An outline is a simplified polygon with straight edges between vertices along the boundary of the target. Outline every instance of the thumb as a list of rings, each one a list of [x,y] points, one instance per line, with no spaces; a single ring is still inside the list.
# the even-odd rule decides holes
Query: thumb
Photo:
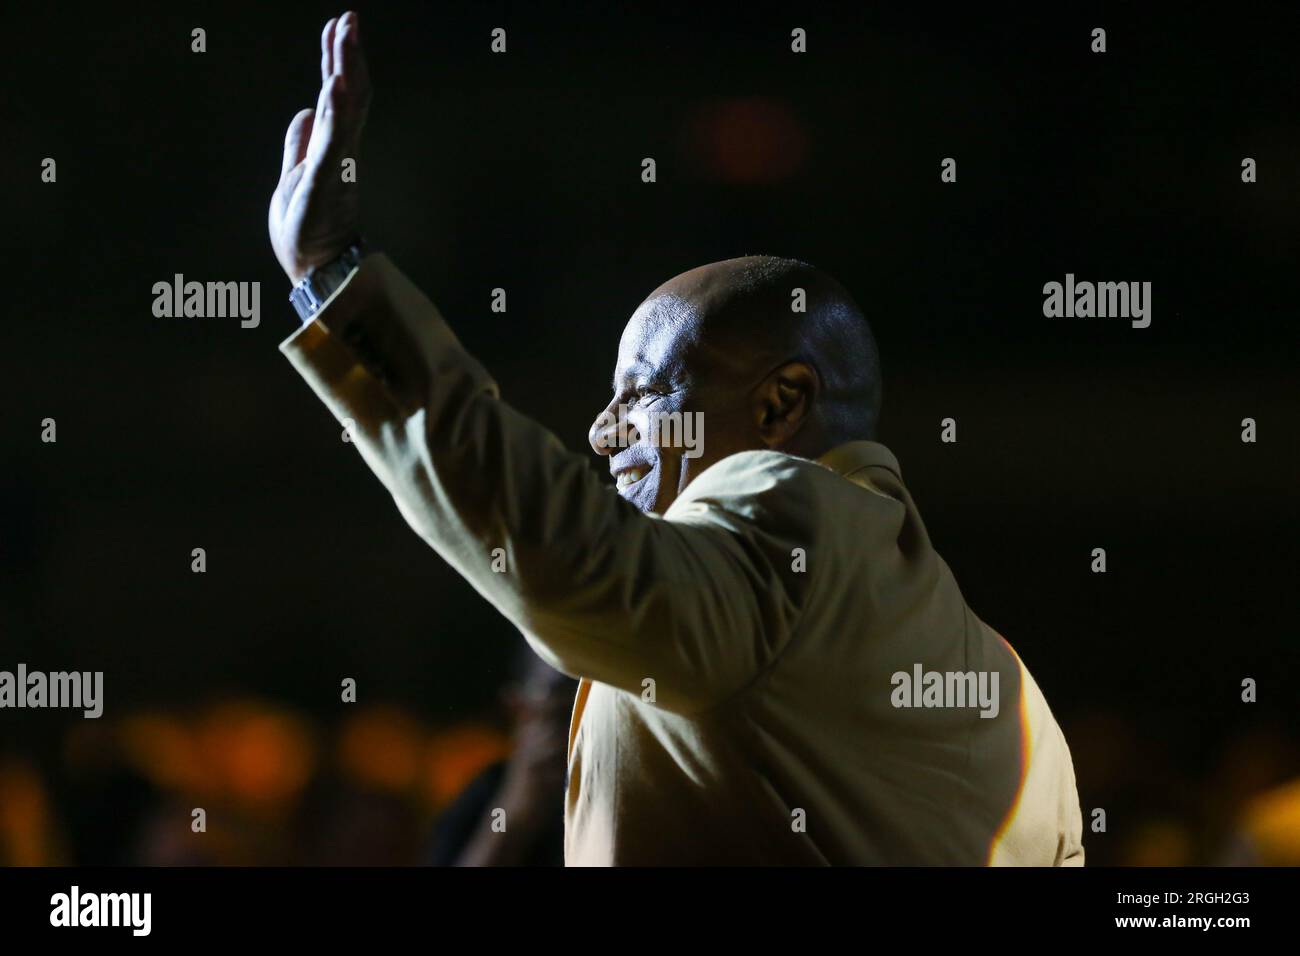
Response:
[[[295,115],[289,126],[286,134],[281,176],[282,181],[288,173],[303,160],[313,128],[315,111],[311,109],[304,109]]]

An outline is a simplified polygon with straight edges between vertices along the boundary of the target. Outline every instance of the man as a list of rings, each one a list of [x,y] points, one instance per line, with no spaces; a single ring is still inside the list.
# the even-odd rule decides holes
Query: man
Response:
[[[544,429],[501,401],[495,381],[461,346],[433,305],[383,256],[360,253],[356,184],[342,182],[340,163],[356,155],[370,91],[354,13],[327,24],[322,41],[322,89],[317,108],[299,113],[288,130],[282,177],[270,207],[271,238],[306,323],[280,347],[337,418],[354,423],[357,447],[414,529],[513,623],[548,664],[581,679],[570,725],[566,834],[568,864],[1082,864],[1081,820],[1068,748],[1038,688],[1009,646],[968,609],[949,570],[932,548],[892,454],[874,439],[881,387],[874,341],[862,315],[839,284],[804,264],[760,256],[711,264],[673,279],[642,302],[623,331],[611,402],[592,427],[591,443],[617,478],[613,491]]]

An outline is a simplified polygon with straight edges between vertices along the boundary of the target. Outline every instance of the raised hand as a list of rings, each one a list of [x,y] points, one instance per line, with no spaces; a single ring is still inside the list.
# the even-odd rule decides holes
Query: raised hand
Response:
[[[371,93],[369,77],[360,42],[358,16],[354,11],[327,22],[321,37],[321,69],[322,85],[316,108],[301,110],[291,121],[286,136],[281,178],[269,204],[269,233],[276,256],[292,283],[297,283],[311,269],[331,261],[360,236],[360,202],[357,181],[344,181],[345,160],[356,160]]]

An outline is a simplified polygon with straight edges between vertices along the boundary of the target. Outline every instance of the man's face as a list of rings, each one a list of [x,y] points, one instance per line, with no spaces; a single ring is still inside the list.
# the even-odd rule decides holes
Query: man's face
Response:
[[[762,446],[748,412],[748,384],[731,359],[701,340],[701,317],[691,299],[669,293],[655,293],[638,308],[629,321],[621,338],[613,384],[614,396],[590,428],[589,441],[597,454],[606,455],[620,495],[644,512],[663,513],[693,479],[712,464],[736,452]]]

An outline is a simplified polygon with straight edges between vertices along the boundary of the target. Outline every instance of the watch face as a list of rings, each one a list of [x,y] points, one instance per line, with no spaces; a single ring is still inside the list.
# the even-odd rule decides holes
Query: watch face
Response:
[[[290,293],[290,300],[303,321],[310,319],[329,297],[334,290],[338,288],[360,261],[360,245],[353,245],[344,251],[340,256],[323,266],[311,270]]]
[[[301,319],[306,320],[310,318],[318,308],[318,303],[309,285],[310,278],[304,280],[290,292],[290,301]]]

